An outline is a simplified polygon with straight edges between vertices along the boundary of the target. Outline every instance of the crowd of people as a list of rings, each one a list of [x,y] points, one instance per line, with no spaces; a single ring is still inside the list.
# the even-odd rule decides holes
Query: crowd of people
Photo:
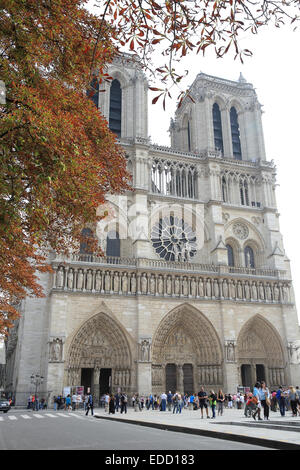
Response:
[[[164,412],[167,411],[180,414],[184,409],[195,410],[200,410],[202,420],[205,416],[214,420],[217,416],[222,416],[225,409],[239,409],[244,411],[245,417],[251,417],[255,420],[269,420],[270,409],[275,412],[279,411],[282,417],[288,411],[292,411],[292,417],[300,415],[300,391],[298,387],[292,387],[287,388],[279,387],[279,389],[270,391],[263,380],[261,383],[257,382],[253,388],[253,392],[238,392],[234,394],[225,394],[221,389],[216,392],[213,390],[206,392],[203,386],[198,393],[191,394],[171,393],[171,391],[157,395],[151,394],[145,397],[135,393],[130,399],[125,393],[107,394],[103,395],[100,400],[101,406],[105,406],[105,411],[112,415],[117,412],[126,413],[128,404],[132,406],[136,412],[145,410],[156,410]]]

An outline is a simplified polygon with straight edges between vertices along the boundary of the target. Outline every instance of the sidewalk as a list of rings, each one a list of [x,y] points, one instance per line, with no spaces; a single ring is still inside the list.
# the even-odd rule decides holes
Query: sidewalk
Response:
[[[223,415],[214,419],[207,419],[204,411],[204,417],[202,420],[200,410],[195,411],[186,409],[183,409],[181,414],[174,414],[168,411],[164,412],[148,410],[144,409],[140,412],[135,412],[132,407],[128,407],[127,414],[121,414],[118,412],[114,415],[108,415],[101,407],[94,410],[95,417],[99,419],[109,419],[144,426],[152,427],[172,431],[181,432],[247,443],[282,450],[300,450],[300,417],[295,418],[291,416],[291,411],[286,412],[286,417],[281,417],[279,412],[270,412],[270,421],[254,421],[253,418],[245,418],[243,410],[229,409],[225,409]]]

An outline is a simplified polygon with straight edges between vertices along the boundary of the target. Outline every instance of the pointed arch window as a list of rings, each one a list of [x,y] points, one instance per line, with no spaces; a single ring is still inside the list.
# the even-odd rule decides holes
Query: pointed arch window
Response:
[[[249,268],[255,268],[255,261],[253,249],[249,246],[246,246],[244,250],[245,262],[245,266]]]
[[[214,141],[215,149],[221,151],[223,156],[224,151],[223,146],[222,123],[221,118],[221,114],[219,106],[217,103],[214,103],[212,112],[213,116],[213,123],[214,137]]]
[[[227,244],[226,246],[227,250],[228,262],[228,266],[233,267],[234,265],[234,253],[233,249],[231,245]]]
[[[242,160],[242,156],[240,138],[240,132],[237,112],[234,106],[230,110],[230,117],[231,133],[232,139],[233,155],[235,159],[237,159]]]
[[[110,97],[109,120],[109,127],[111,131],[115,133],[117,137],[121,137],[121,123],[122,101],[122,92],[120,82],[116,79],[114,79],[111,84],[110,93]]]
[[[120,257],[120,244],[119,233],[116,231],[112,230],[108,233],[107,238],[106,255],[112,257]]]

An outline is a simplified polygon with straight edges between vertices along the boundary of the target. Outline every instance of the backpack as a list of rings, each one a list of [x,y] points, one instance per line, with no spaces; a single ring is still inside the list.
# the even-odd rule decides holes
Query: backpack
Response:
[[[258,402],[258,400],[256,396],[253,396],[252,398],[252,402],[253,404],[257,404]]]

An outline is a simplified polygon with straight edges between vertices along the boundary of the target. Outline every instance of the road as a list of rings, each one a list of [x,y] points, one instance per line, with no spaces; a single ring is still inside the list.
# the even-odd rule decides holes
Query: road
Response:
[[[107,451],[118,450],[134,451],[145,450],[264,450],[263,447],[230,441],[162,430],[135,425],[98,419],[91,416],[86,417],[83,411],[77,411],[73,412],[46,410],[35,412],[23,410],[10,410],[8,414],[0,414],[0,450],[103,450]]]

